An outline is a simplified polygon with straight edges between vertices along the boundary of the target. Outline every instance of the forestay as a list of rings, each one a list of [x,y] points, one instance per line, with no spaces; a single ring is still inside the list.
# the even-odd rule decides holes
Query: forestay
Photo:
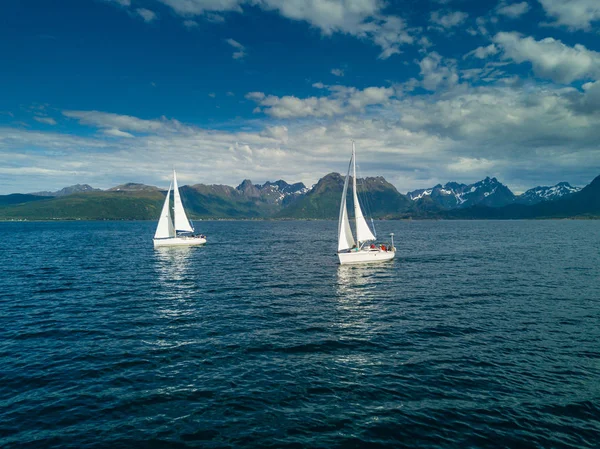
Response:
[[[155,234],[154,238],[157,239],[170,238],[175,237],[175,231],[171,217],[169,204],[170,202],[171,184],[167,193]]]
[[[354,142],[352,142],[352,146],[353,172],[353,200],[354,204],[355,220],[357,240],[359,244],[366,241],[370,241],[376,239],[369,227],[364,216],[360,206],[357,193],[356,178],[356,172],[355,151]]]
[[[355,244],[350,225],[347,211],[346,200],[349,181],[350,169],[350,165],[349,165],[343,189],[338,225],[338,251],[341,251],[352,248]]]
[[[179,192],[175,170],[173,173],[174,195],[174,221],[176,231],[193,232],[194,230],[189,221],[185,212],[181,199]]]

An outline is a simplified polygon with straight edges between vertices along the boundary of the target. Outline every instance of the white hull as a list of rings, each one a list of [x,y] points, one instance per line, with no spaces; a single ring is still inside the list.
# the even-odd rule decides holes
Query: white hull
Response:
[[[173,246],[196,246],[205,244],[207,240],[202,237],[181,236],[177,237],[158,239],[153,239],[154,247]]]
[[[368,249],[363,249],[357,251],[353,250],[346,252],[339,252],[338,255],[339,261],[341,265],[348,264],[352,264],[375,263],[392,260],[395,256],[395,251],[385,251],[377,249],[376,250]]]

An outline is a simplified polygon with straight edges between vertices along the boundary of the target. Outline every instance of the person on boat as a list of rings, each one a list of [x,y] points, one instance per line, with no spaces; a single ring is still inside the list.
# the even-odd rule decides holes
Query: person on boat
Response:
[[[375,249],[375,244],[371,244],[370,247],[371,249]]]
[[[381,246],[381,250],[383,251],[387,251],[387,250],[386,246],[382,244]]]

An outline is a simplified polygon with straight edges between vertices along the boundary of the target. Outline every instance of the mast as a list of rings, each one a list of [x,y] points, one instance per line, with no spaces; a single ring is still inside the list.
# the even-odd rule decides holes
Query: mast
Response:
[[[176,231],[193,232],[194,230],[190,223],[184,210],[180,194],[176,176],[175,170],[173,170],[174,209],[174,225]]]
[[[171,185],[170,185],[164,201],[154,238],[156,239],[163,238],[170,238],[175,236],[175,232],[170,212],[170,201]]]
[[[358,199],[357,195],[356,176],[356,168],[355,147],[355,143],[352,139],[352,152],[353,174],[353,197],[355,203]],[[355,227],[357,235],[357,246],[360,250],[360,238],[358,230],[358,219],[357,214],[355,213]],[[356,203],[355,205],[354,203],[355,212],[356,212]]]
[[[375,240],[375,237],[373,233],[370,229],[367,223],[359,202],[357,189],[355,145],[354,141],[352,141],[353,163],[353,195],[355,216],[356,236],[357,243],[360,249],[360,244],[369,241]]]
[[[348,166],[347,174],[345,178],[340,207],[338,226],[338,251],[350,249],[355,245],[355,243],[349,221],[346,204],[346,199],[349,181],[352,158],[351,159]]]

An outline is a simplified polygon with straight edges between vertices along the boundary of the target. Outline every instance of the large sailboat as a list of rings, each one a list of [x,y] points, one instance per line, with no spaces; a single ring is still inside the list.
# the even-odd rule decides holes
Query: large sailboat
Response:
[[[183,246],[202,245],[206,243],[206,237],[203,235],[197,235],[184,210],[179,191],[175,169],[173,171],[173,181],[168,190],[153,240],[154,247],[165,246]],[[174,206],[173,211],[174,221],[171,217],[170,198],[171,189],[173,190]]]
[[[352,145],[352,154],[344,184],[340,208],[338,228],[338,256],[340,264],[351,264],[372,263],[390,260],[395,257],[395,248],[393,242],[393,233],[391,245],[387,246],[382,244],[378,246],[374,243],[376,239],[367,222],[360,205],[357,192],[355,146],[353,140]],[[353,235],[346,205],[347,192],[350,176],[350,170],[352,170],[352,180],[356,241]]]

